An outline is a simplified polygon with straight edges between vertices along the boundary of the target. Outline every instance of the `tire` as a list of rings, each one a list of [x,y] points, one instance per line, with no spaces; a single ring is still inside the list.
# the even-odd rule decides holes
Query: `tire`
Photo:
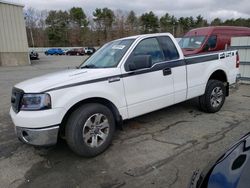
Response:
[[[103,105],[95,103],[88,103],[90,104],[85,104],[81,106],[73,112],[70,116],[65,129],[65,134],[68,145],[71,149],[73,151],[77,154],[81,156],[88,157],[93,157],[105,151],[108,147],[111,144],[115,129],[115,122],[113,114],[110,109]],[[99,117],[100,121],[97,121]],[[98,125],[93,125],[96,123]]]
[[[222,81],[214,80],[209,80],[207,84],[205,94],[199,97],[199,105],[201,110],[205,112],[212,113],[218,112],[224,104],[226,95],[226,88]]]

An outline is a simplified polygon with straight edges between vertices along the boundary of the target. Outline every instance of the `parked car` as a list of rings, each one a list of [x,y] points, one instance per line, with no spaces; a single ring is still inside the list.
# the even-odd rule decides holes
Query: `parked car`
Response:
[[[35,51],[33,50],[32,49],[29,53],[30,60],[38,60],[39,58],[39,54]]]
[[[52,49],[47,49],[49,50],[45,51],[45,55],[64,55],[65,54],[63,50],[60,48],[50,48]]]
[[[66,53],[66,55],[75,55],[79,56],[80,55],[84,55],[84,53],[85,53],[83,48],[73,48],[75,49],[68,50]]]
[[[63,49],[64,54],[65,54],[70,50],[72,49]]]
[[[84,53],[87,55],[93,55],[91,54],[95,53],[96,49],[92,47],[85,47],[84,49]]]
[[[224,26],[214,26],[210,27],[205,27],[194,29],[185,34],[185,35],[179,42],[179,44],[183,51],[184,55],[189,55],[202,53],[206,52],[210,52],[223,50],[229,47],[231,43],[231,37],[248,36],[250,36],[250,28],[246,27]]]
[[[16,128],[17,137],[25,143],[33,145],[55,145],[59,134],[66,139],[69,146],[74,152],[82,156],[95,156],[101,153],[110,145],[115,132],[115,127],[120,126],[123,120],[130,119],[199,96],[200,107],[204,112],[214,113],[220,110],[224,103],[225,99],[229,94],[229,85],[236,83],[239,70],[239,62],[237,50],[184,57],[180,47],[172,35],[168,33],[139,35],[112,41],[102,47],[76,69],[70,69],[16,84],[12,91],[10,114]]]
[[[249,176],[250,174],[250,133],[249,133],[243,137],[237,142],[233,145],[217,159],[205,168],[205,170],[201,171],[198,170],[194,173],[189,187],[192,188],[246,188],[250,187],[250,180]]]

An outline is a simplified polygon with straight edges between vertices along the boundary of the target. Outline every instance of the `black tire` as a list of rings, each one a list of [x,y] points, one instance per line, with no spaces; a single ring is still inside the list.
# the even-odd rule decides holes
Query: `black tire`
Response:
[[[77,154],[81,156],[88,157],[92,157],[96,156],[106,150],[110,144],[111,144],[115,129],[115,122],[113,114],[110,109],[105,106],[101,104],[95,103],[88,103],[90,104],[85,104],[81,106],[73,112],[70,116],[65,129],[65,134],[68,145],[71,149],[73,151]],[[97,147],[92,147],[85,143],[83,136],[83,131],[85,123],[95,114],[103,114],[106,118],[108,121],[109,126],[109,130],[107,136],[101,145]],[[92,136],[91,139],[93,138]]]
[[[223,82],[216,80],[209,80],[207,84],[205,94],[199,97],[199,105],[201,110],[205,112],[212,113],[218,112],[221,108],[223,105],[225,101],[226,93],[226,88]],[[217,89],[218,91],[218,87],[221,90],[222,94],[218,96],[222,96],[216,99],[221,99],[216,102],[213,103],[216,103],[214,107],[212,100],[213,96],[213,94],[212,96],[213,91]]]

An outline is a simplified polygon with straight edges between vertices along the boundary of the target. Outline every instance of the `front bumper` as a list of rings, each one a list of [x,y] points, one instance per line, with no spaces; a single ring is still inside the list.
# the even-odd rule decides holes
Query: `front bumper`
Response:
[[[16,127],[21,127],[34,129],[41,128],[39,129],[44,128],[53,125],[57,125],[61,123],[64,116],[66,112],[64,109],[65,108],[58,108],[46,110],[36,111],[21,111],[17,113],[13,111],[13,110],[12,106],[10,110],[10,115],[13,122]]]
[[[16,133],[19,140],[27,144],[38,146],[46,146],[53,145],[57,143],[58,134],[59,130],[59,125],[54,126],[45,128],[38,128],[34,129],[21,127],[16,127]]]

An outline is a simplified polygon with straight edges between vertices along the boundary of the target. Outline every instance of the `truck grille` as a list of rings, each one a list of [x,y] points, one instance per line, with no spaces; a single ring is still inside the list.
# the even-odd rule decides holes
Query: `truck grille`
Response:
[[[13,109],[17,114],[20,110],[20,105],[24,92],[23,90],[17,88],[13,88],[12,90],[11,103]]]

